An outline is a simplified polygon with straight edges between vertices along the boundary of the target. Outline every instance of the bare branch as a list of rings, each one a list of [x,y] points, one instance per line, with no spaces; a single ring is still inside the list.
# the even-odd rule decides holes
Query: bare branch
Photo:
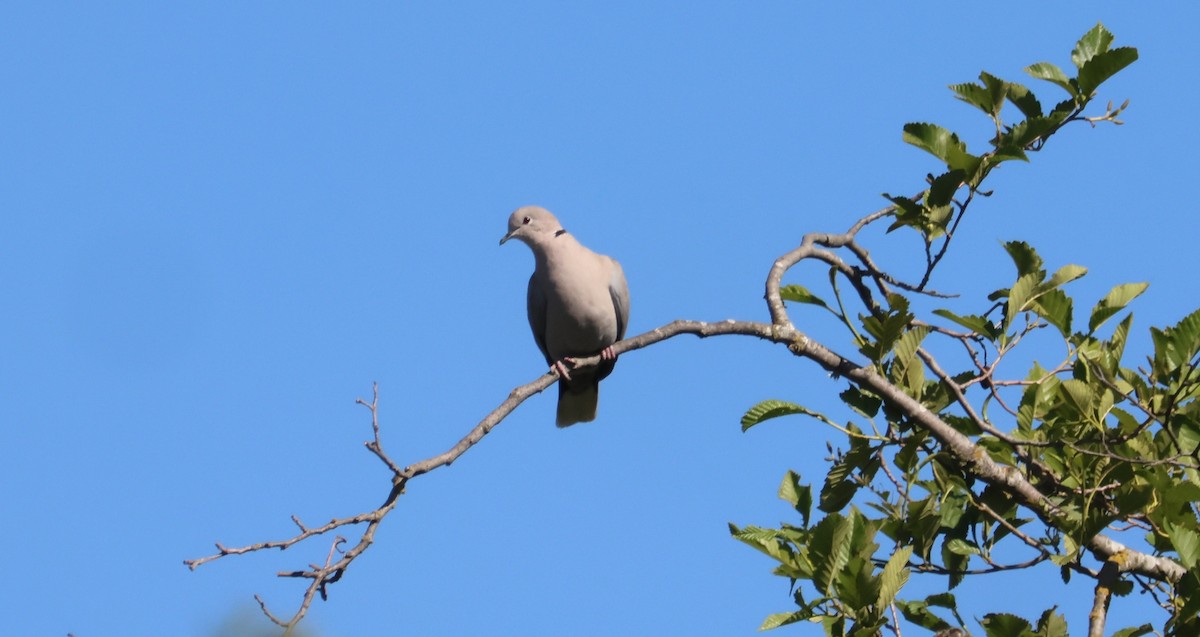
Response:
[[[1119,568],[1113,560],[1108,560],[1101,569],[1097,579],[1092,610],[1089,614],[1089,637],[1103,637],[1107,614],[1112,593],[1112,588],[1117,582],[1119,578]]]

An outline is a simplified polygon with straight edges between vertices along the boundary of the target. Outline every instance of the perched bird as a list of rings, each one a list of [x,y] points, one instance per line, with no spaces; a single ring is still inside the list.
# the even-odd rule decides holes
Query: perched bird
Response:
[[[535,256],[535,269],[529,280],[527,302],[528,317],[535,341],[548,363],[560,376],[556,423],[559,428],[596,418],[599,382],[613,371],[616,359],[611,346],[625,336],[630,306],[628,287],[621,266],[612,258],[592,252],[567,232],[550,212],[538,206],[525,206],[514,211],[508,220],[508,232],[500,241],[501,246],[510,239],[517,239],[529,246]],[[572,371],[569,367],[576,357],[592,356],[600,353],[603,359],[597,367]]]

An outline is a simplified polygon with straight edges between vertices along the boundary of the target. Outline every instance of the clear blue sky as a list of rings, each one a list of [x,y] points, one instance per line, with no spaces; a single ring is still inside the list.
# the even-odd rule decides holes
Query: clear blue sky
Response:
[[[1012,3],[1006,5],[862,3],[377,3],[38,3],[7,4],[0,26],[0,454],[3,633],[13,635],[212,635],[233,624],[257,626],[255,592],[282,614],[298,603],[301,586],[273,575],[323,559],[327,542],[186,570],[182,559],[293,533],[292,513],[311,524],[375,507],[388,489],[388,474],[360,444],[370,436],[368,413],[353,403],[379,381],[385,442],[402,465],[445,450],[517,386],[546,371],[525,320],[524,289],[533,262],[523,245],[496,247],[511,209],[530,202],[547,206],[586,245],[622,260],[633,293],[632,334],[681,318],[766,320],[761,285],[771,261],[810,231],[837,231],[882,204],[881,191],[913,193],[935,161],[899,140],[903,122],[933,120],[957,129],[977,145],[988,124],[944,88],[988,71],[1024,82],[1021,67],[1043,59],[1067,65],[1074,40],[1099,20],[1143,57],[1105,88],[1106,99],[1133,99],[1123,127],[1071,128],[1029,165],[1007,164],[994,179],[997,195],[976,204],[937,288],[981,295],[1012,279],[999,241],[1022,237],[1038,246],[1052,267],[1073,261],[1093,269],[1074,289],[1086,308],[1114,283],[1146,280],[1153,286],[1135,307],[1140,347],[1148,325],[1172,322],[1197,306],[1195,196],[1197,9],[1191,5]],[[770,561],[728,537],[726,523],[770,525],[793,518],[774,492],[787,468],[819,482],[828,431],[805,419],[781,420],[742,435],[739,416],[759,399],[785,398],[823,409],[843,386],[777,347],[745,339],[679,339],[625,356],[603,387],[599,421],[560,432],[553,426],[553,393],[536,396],[456,464],[415,481],[368,551],[313,610],[306,626],[322,635],[751,635],[766,614],[791,609],[786,582],[769,574]],[[1077,635],[1086,631],[1087,585],[1065,588],[1048,568],[1037,579],[995,578],[961,592],[968,614],[1003,609],[1031,616],[1057,603]],[[879,260],[902,271],[916,243],[898,232],[871,245]],[[817,287],[822,274],[808,269],[790,279]]]

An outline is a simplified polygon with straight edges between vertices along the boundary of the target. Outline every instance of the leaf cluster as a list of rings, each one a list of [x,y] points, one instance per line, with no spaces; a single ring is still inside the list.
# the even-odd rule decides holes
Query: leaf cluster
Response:
[[[774,574],[788,578],[796,610],[768,616],[763,630],[801,621],[819,622],[827,635],[876,635],[902,616],[906,622],[934,631],[966,627],[952,592],[965,578],[1013,569],[1050,568],[1068,583],[1073,576],[1098,579],[1099,568],[1087,551],[1106,533],[1142,548],[1153,557],[1171,558],[1188,570],[1179,582],[1137,574],[1119,562],[1117,581],[1104,589],[1121,597],[1139,587],[1164,607],[1163,631],[1173,636],[1200,632],[1200,309],[1170,327],[1150,329],[1153,352],[1142,364],[1131,363],[1126,352],[1134,318],[1126,307],[1147,289],[1147,283],[1118,284],[1087,311],[1086,324],[1077,318],[1069,284],[1087,274],[1085,267],[1069,264],[1050,271],[1034,248],[1018,240],[1003,244],[1016,270],[1012,284],[978,300],[979,306],[964,314],[943,307],[918,317],[909,296],[922,292],[974,196],[993,169],[1010,160],[1026,161],[1063,127],[1073,122],[1119,122],[1111,104],[1101,116],[1085,116],[1101,84],[1137,59],[1137,50],[1112,47],[1113,36],[1100,24],[1089,31],[1074,46],[1071,78],[1059,67],[1043,61],[1025,69],[1033,78],[1046,81],[1067,94],[1048,110],[1028,87],[981,72],[978,82],[950,86],[956,97],[981,111],[995,128],[988,151],[973,155],[957,134],[929,122],[904,126],[904,140],[939,158],[946,170],[928,177],[925,189],[915,197],[885,195],[893,207],[891,228],[911,227],[922,235],[926,246],[926,277],[917,285],[906,285],[873,268],[830,268],[835,304],[796,284],[781,288],[782,299],[835,313],[857,345],[863,364],[912,401],[892,400],[854,381],[839,396],[851,415],[847,420],[827,416],[790,401],[766,400],[747,411],[742,428],[752,428],[776,417],[803,415],[824,423],[844,435],[845,449],[832,450],[823,485],[816,491],[789,471],[778,494],[793,506],[800,520],[776,528],[730,526],[732,535],[779,562]],[[984,615],[978,622],[986,635],[1067,635],[1065,616],[1048,609],[1035,623],[1000,611]],[[1058,340],[1064,353],[1056,364],[1033,363],[1023,373],[1007,377],[1009,355],[1038,332]],[[973,464],[976,453],[1028,479],[1040,496],[1035,504],[1002,480],[983,477]],[[946,438],[919,424],[912,400],[958,433],[971,450],[949,449]],[[902,594],[910,575],[942,577],[946,590],[920,599],[908,599]],[[851,278],[864,310],[852,316],[836,285],[838,277]],[[952,350],[964,353],[952,365],[942,363],[930,352]],[[1152,631],[1149,625],[1127,628],[1115,634],[1127,637]],[[1004,121],[1007,106],[1020,113],[1016,122]]]

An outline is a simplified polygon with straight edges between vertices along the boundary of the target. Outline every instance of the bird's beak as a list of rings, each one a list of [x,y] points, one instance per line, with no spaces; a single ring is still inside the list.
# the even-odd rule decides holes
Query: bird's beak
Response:
[[[499,245],[502,245],[512,238],[519,228],[513,230],[508,233],[499,241]]]

